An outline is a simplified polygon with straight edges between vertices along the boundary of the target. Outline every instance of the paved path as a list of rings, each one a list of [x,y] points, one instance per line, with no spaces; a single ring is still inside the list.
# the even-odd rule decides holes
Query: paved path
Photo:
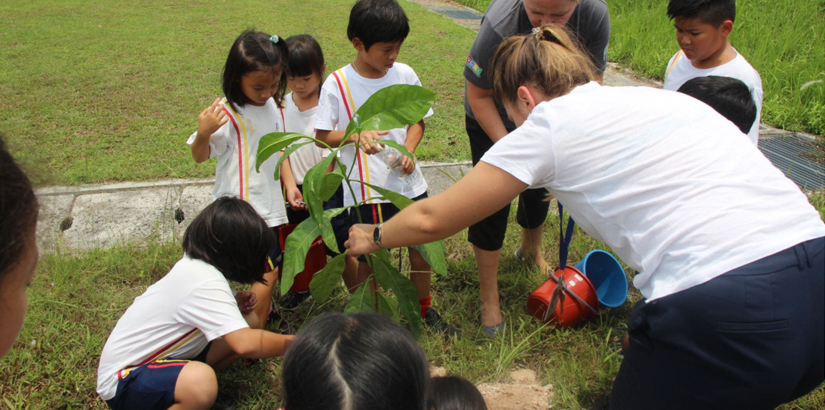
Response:
[[[42,206],[38,228],[38,240],[41,252],[51,252],[58,248],[68,251],[111,246],[118,243],[140,242],[152,237],[170,241],[175,236],[180,237],[191,219],[211,201],[211,191],[215,179],[198,180],[178,180],[44,188],[36,191]],[[440,193],[471,168],[469,162],[453,163],[422,163],[422,169],[430,187],[430,195]],[[440,0],[410,0],[477,32],[481,17],[481,13],[463,6]],[[662,86],[658,83],[639,77],[611,63],[605,75],[604,81],[606,85],[619,86]],[[771,138],[787,133],[762,126],[763,137]]]

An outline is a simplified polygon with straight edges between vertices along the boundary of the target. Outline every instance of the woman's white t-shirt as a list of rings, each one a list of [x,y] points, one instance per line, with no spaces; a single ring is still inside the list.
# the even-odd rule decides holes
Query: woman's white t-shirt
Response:
[[[261,165],[259,173],[256,169],[257,152],[260,138],[269,133],[283,131],[283,120],[279,109],[271,97],[263,107],[247,104],[236,112],[224,97],[219,107],[229,116],[229,121],[209,138],[210,158],[217,157],[216,180],[212,195],[214,200],[226,196],[238,197],[250,203],[270,228],[288,223],[279,180],[274,179],[274,173],[280,154],[273,155]],[[187,145],[194,143],[197,131],[187,139]]]
[[[152,361],[162,359],[193,359],[207,346],[208,342],[234,331],[248,327],[240,311],[233,293],[226,278],[215,268],[205,262],[185,256],[163,278],[148,288],[141,296],[137,297],[117,323],[103,349],[98,369],[97,391],[103,400],[109,400],[115,395],[119,378],[127,375],[129,370]]]
[[[639,272],[633,283],[648,300],[660,298],[705,282],[726,272],[811,239],[825,236],[825,225],[800,189],[773,166],[738,128],[705,104],[683,94],[642,87],[605,87],[590,83],[578,87],[569,94],[537,105],[523,125],[496,143],[481,160],[505,171],[533,188],[543,187],[555,196],[585,232],[609,245],[627,265]]]
[[[285,97],[284,104],[284,128],[286,132],[293,132],[298,133],[312,137],[315,137],[315,120],[318,106],[316,106],[301,112],[294,102],[292,96],[292,92]],[[299,148],[289,156],[289,163],[297,185],[301,185],[306,174],[310,168],[319,163],[331,152],[327,149],[318,147],[313,143],[304,145]],[[299,140],[292,144],[299,144],[304,143],[308,140]]]

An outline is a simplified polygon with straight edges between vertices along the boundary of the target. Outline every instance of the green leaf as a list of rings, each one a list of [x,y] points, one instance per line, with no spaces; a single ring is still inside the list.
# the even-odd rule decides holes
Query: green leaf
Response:
[[[284,152],[280,157],[276,165],[274,175],[275,180],[280,180],[280,174],[281,164],[294,152],[298,149],[308,144],[312,144],[314,141],[306,141],[308,142],[297,143],[289,145],[284,151]]]
[[[315,300],[321,303],[327,300],[335,289],[340,286],[341,276],[345,268],[347,255],[342,253],[330,260],[323,269],[315,273],[310,284],[310,290],[312,295]]]
[[[368,186],[372,189],[380,193],[384,198],[388,200],[401,210],[414,203],[415,201],[403,195],[388,189],[384,188],[371,184],[358,180],[352,182],[356,182]]]
[[[305,264],[306,256],[312,244],[320,234],[320,229],[318,225],[312,218],[308,218],[299,224],[291,234],[287,237],[285,245],[284,254],[283,272],[281,274],[281,293],[286,294],[293,285],[295,276],[304,270]]]
[[[256,164],[256,171],[260,172],[259,169],[262,163],[274,154],[279,152],[288,146],[293,142],[303,138],[315,140],[311,137],[295,133],[276,132],[264,135],[259,141]]]
[[[325,238],[324,242],[334,253],[341,253],[338,247],[337,240],[335,237],[334,232],[331,225],[331,220],[351,207],[346,207],[329,209],[324,211],[322,221],[323,226],[321,228],[322,233],[326,229],[333,232],[333,237],[329,243]]]
[[[412,246],[412,248],[418,250],[421,254],[423,258],[430,266],[433,270],[440,275],[445,276],[447,275],[447,269],[445,253],[445,248],[442,240],[421,245]]]
[[[324,222],[323,196],[324,186],[324,180],[329,164],[336,158],[331,155],[311,168],[305,176],[303,186],[303,192],[304,200],[310,213],[310,217],[314,220],[319,227],[320,231],[325,243],[330,244],[335,243],[335,235],[329,222]]]
[[[425,116],[435,101],[435,94],[420,86],[401,84],[397,84],[382,89],[375,93],[356,111],[345,132],[345,139],[360,130],[389,130],[403,127],[417,123]]]
[[[344,313],[348,313],[360,311],[374,311],[373,306],[372,292],[370,290],[370,277],[362,283],[358,289],[351,297],[344,310]]]
[[[411,333],[417,339],[421,333],[422,329],[420,305],[418,301],[418,294],[414,285],[410,279],[403,275],[391,265],[389,258],[389,252],[382,250],[366,256],[371,259],[376,279],[381,287],[385,289],[391,289],[397,298],[401,313],[409,322]],[[381,252],[386,253],[386,256],[378,256]]]
[[[379,303],[379,313],[396,321],[400,321],[400,317],[398,313],[398,308],[397,301],[386,296],[379,292],[375,295],[377,295]]]
[[[320,194],[322,201],[328,201],[341,185],[343,180],[345,176],[342,169],[335,167],[337,168],[333,171],[324,175],[321,186]]]

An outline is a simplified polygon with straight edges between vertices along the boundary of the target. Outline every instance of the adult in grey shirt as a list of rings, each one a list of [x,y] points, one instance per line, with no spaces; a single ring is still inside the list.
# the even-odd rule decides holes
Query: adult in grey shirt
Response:
[[[486,151],[498,140],[516,128],[508,119],[503,107],[494,101],[487,71],[493,55],[501,42],[509,36],[526,34],[545,24],[563,24],[574,34],[581,45],[588,51],[597,70],[597,78],[600,83],[606,66],[610,27],[608,9],[604,0],[493,0],[486,11],[479,31],[466,62],[464,73],[466,87],[465,96],[466,129],[470,140],[473,163],[477,163]],[[481,317],[484,333],[491,337],[504,328],[500,308],[497,281],[498,268],[509,212],[508,206],[469,228],[468,239],[473,245],[480,278]],[[522,245],[516,256],[532,260],[541,270],[548,270],[549,266],[543,257],[540,245],[549,205],[544,199],[546,191],[542,189],[524,191],[520,196],[517,220],[522,229]]]

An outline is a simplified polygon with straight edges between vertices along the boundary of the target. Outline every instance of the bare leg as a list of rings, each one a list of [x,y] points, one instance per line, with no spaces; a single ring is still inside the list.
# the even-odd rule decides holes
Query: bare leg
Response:
[[[357,258],[347,255],[345,258],[346,263],[344,271],[342,275],[345,284],[350,294],[354,293],[365,278],[359,278],[359,271],[358,267],[359,263]]]
[[[257,300],[257,306],[254,312],[258,317],[260,324],[259,326],[250,326],[254,328],[261,328],[265,327],[268,316],[274,289],[279,276],[279,269],[276,267],[275,269],[264,274],[264,278],[267,284],[261,283],[254,283],[250,290],[255,293]]]
[[[191,410],[210,409],[214,403],[217,397],[218,387],[215,371],[208,364],[192,361],[184,366],[179,375],[175,387],[175,404],[168,409],[173,410]]]
[[[478,267],[480,286],[479,295],[481,303],[481,318],[483,326],[494,326],[502,323],[503,319],[501,314],[497,281],[497,275],[499,262],[501,254],[501,250],[491,251],[487,251],[474,246],[475,259]]]
[[[410,278],[416,288],[419,300],[429,297],[431,286],[432,269],[417,250],[409,247],[409,258],[411,267]]]
[[[541,247],[541,243],[543,235],[543,225],[533,229],[522,228],[522,250],[526,258],[533,261],[538,268],[545,274],[547,274],[550,268],[542,253]]]

